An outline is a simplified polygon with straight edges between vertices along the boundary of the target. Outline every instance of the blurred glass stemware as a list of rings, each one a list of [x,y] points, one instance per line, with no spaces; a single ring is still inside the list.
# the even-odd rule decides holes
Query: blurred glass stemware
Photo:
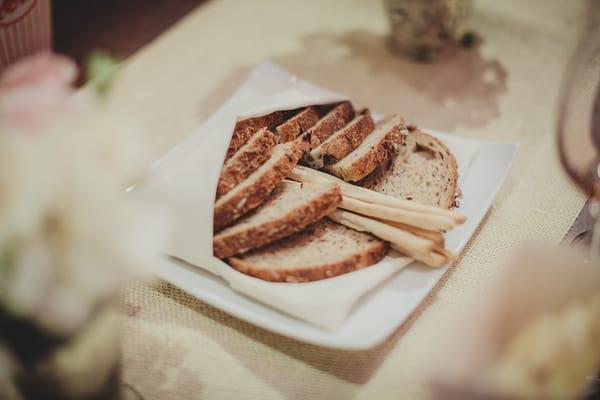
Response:
[[[597,262],[600,256],[600,231],[598,224],[600,213],[600,6],[599,2],[589,1],[588,26],[584,32],[580,43],[573,56],[567,69],[559,99],[557,129],[559,154],[562,165],[569,176],[582,191],[592,199],[589,208],[589,214],[592,220],[592,229],[586,240],[590,247],[590,258]]]
[[[598,263],[600,259],[600,119],[600,3],[592,0],[588,2],[588,24],[581,37],[581,41],[572,58],[563,81],[558,105],[557,138],[560,160],[566,172],[579,188],[585,192],[590,198],[588,214],[591,219],[591,229],[581,241],[590,245],[589,257],[591,262]],[[593,378],[585,398],[590,399],[600,397],[600,372]]]

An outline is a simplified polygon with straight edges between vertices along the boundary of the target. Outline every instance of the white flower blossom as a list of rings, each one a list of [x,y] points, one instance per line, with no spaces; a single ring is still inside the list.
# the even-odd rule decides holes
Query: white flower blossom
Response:
[[[69,99],[77,104],[76,112],[63,113],[34,134],[26,127],[3,120],[0,109],[0,230],[0,306],[17,317],[31,319],[48,331],[58,334],[68,334],[80,326],[100,302],[112,295],[129,279],[142,279],[149,276],[149,268],[158,257],[167,232],[166,216],[133,193],[125,193],[125,189],[141,171],[145,160],[136,132],[89,94],[82,93]]]

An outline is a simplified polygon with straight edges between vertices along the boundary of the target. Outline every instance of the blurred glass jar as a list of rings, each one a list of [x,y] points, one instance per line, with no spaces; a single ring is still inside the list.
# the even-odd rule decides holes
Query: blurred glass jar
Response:
[[[472,6],[472,0],[385,0],[386,9],[390,23],[391,35],[390,39],[392,48],[398,53],[407,55],[419,61],[432,61],[451,54],[461,43],[465,38],[465,28]]]

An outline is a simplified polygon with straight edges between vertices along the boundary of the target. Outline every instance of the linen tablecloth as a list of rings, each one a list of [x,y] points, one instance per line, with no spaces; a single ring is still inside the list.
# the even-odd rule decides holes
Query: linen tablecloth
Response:
[[[518,244],[534,239],[558,244],[584,203],[584,197],[571,185],[559,167],[554,140],[555,110],[561,75],[585,25],[587,1],[475,1],[471,25],[482,41],[476,48],[461,50],[454,58],[434,64],[418,64],[392,56],[386,45],[387,24],[382,1],[321,1],[264,0],[256,1],[214,0],[203,5],[127,61],[111,102],[143,125],[152,154],[158,157],[196,128],[234,90],[254,64],[269,59],[301,77],[349,95],[357,103],[387,113],[399,112],[415,124],[480,139],[521,142],[520,150],[512,170],[485,221],[449,275],[414,316],[381,345],[369,351],[345,352],[304,344],[263,330],[227,315],[191,297],[169,284],[131,286],[123,293],[124,326],[123,365],[125,382],[146,399],[195,399],[245,398],[268,399],[307,398],[346,399],[422,398],[427,396],[428,372],[424,364],[437,356],[429,344],[444,340],[448,326],[470,323],[461,318],[464,310],[472,306]]]

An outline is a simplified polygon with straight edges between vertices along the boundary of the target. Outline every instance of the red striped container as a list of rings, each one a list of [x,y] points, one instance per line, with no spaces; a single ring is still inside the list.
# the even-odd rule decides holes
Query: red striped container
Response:
[[[40,51],[51,49],[52,38],[51,27],[51,7],[50,0],[0,0],[0,72],[9,65],[24,57]]]

